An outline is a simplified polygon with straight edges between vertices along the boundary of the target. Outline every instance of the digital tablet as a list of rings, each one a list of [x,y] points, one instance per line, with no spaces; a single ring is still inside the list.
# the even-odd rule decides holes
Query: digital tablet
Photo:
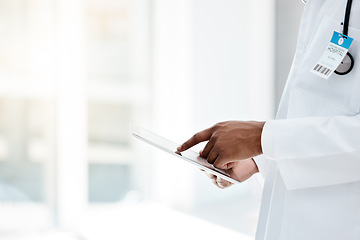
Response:
[[[177,151],[177,147],[180,145],[154,133],[150,131],[135,125],[131,125],[132,132],[133,136],[145,142],[162,150],[180,158],[192,164],[205,171],[213,174],[223,179],[233,183],[240,183],[240,182],[230,177],[230,175],[223,170],[215,168],[214,166],[208,163],[206,159],[200,157],[198,153],[190,149],[182,152],[181,153]]]

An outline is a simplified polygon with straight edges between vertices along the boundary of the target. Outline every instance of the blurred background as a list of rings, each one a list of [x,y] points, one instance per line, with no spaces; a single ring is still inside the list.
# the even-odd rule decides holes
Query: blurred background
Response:
[[[0,236],[1,240],[56,239],[66,240],[129,239],[196,239],[214,239],[232,237],[239,239],[253,239],[256,227],[259,204],[253,197],[247,184],[240,184],[225,190],[217,189],[205,175],[192,166],[131,137],[129,123],[135,123],[152,130],[180,144],[198,131],[224,120],[263,120],[274,118],[294,53],[299,22],[304,5],[300,0],[225,0],[0,0]],[[194,148],[200,151],[202,145]]]

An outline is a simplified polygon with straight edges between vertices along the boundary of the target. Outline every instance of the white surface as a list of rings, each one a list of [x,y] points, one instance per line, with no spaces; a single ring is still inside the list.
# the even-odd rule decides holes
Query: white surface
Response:
[[[193,217],[189,215],[178,212],[163,206],[149,203],[150,204],[120,205],[116,210],[108,211],[93,212],[91,217],[89,217],[83,225],[80,233],[86,240],[94,240],[105,239],[109,240],[122,238],[129,240],[154,239],[165,240],[170,239],[174,240],[193,239],[201,239],[212,240],[227,239],[248,240],[252,239],[245,235]],[[99,224],[104,228],[98,228]],[[107,225],[104,227],[104,221]]]
[[[99,205],[90,209],[86,218],[79,223],[80,228],[69,231],[62,229],[38,230],[28,228],[21,232],[0,232],[0,239],[5,240],[88,240],[116,240],[120,239],[133,240],[153,239],[162,240],[204,239],[209,240],[229,239],[246,240],[250,240],[254,238],[220,226],[171,209],[158,204],[148,203],[141,203],[138,204]]]

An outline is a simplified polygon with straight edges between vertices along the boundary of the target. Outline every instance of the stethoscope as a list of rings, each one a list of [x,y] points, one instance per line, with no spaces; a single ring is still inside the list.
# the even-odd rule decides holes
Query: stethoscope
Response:
[[[345,75],[349,73],[353,69],[354,65],[354,59],[352,55],[348,52],[338,67],[334,72],[339,75]],[[345,39],[347,35],[348,36],[349,21],[350,17],[352,2],[352,0],[347,0],[347,2],[345,16],[343,24],[343,35],[345,35],[344,37]],[[306,0],[301,0],[305,3],[308,1]]]
[[[354,59],[352,55],[348,52],[345,57],[342,61],[341,63],[335,71],[336,74],[341,75],[345,75],[349,73],[353,69],[354,63]],[[346,9],[344,22],[343,25],[343,35],[345,35],[344,37],[348,36],[349,21],[350,17],[352,2],[352,0],[348,0],[347,3]]]

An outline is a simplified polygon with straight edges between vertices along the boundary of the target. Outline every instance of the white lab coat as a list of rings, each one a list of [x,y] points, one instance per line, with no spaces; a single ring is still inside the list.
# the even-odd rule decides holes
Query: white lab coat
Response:
[[[360,48],[360,1],[353,1],[350,21],[349,36],[355,38],[350,50],[355,60],[355,66],[351,73],[345,76],[333,75],[327,80],[321,78],[310,72],[325,50],[334,31],[342,32],[342,25],[347,0],[308,0],[303,15],[295,57],[279,108],[276,120],[270,120],[265,124],[262,136],[263,155],[255,159],[264,180],[264,186],[256,240],[360,240],[360,234]]]

